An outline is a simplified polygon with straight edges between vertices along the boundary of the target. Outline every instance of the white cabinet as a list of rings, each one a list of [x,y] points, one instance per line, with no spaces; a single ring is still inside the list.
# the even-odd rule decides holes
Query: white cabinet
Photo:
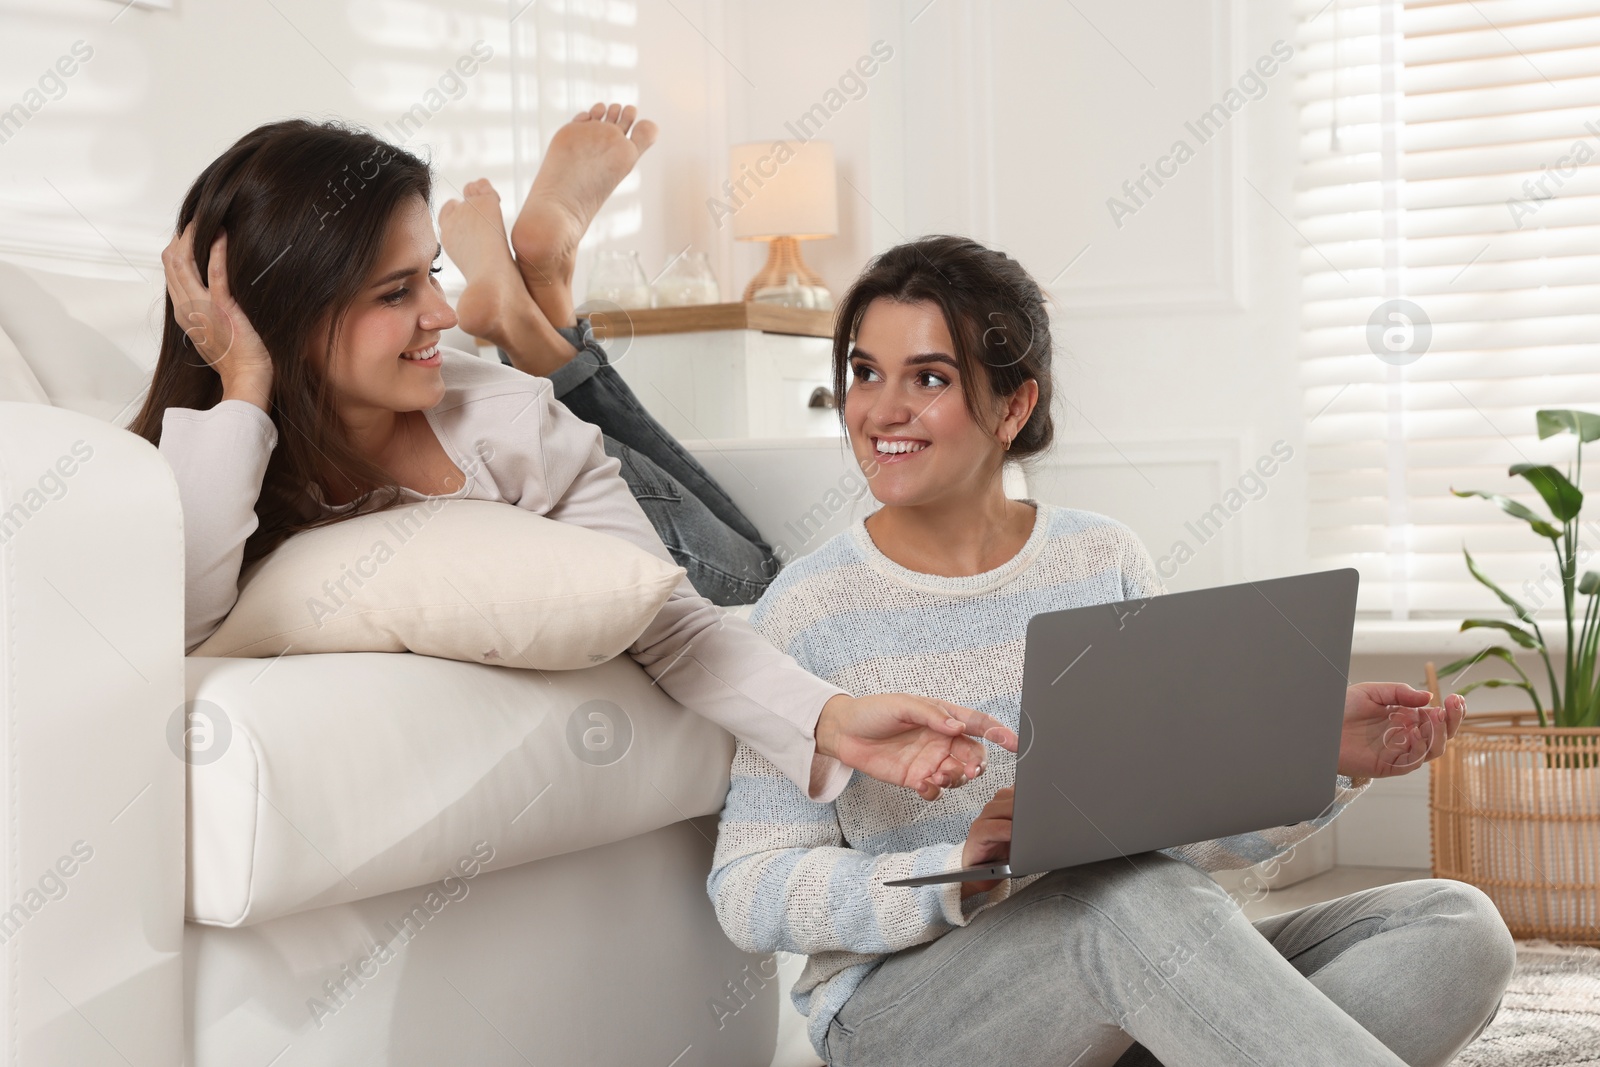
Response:
[[[595,314],[592,320],[615,368],[655,418],[679,439],[838,437],[841,433],[837,410],[831,406],[810,406],[817,401],[833,402],[829,313],[751,304],[722,304]]]

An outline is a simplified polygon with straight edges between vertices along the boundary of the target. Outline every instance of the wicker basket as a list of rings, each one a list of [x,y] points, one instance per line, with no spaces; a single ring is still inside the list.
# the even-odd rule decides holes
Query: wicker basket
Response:
[[[1429,789],[1433,877],[1457,879],[1478,887],[1493,899],[1513,936],[1600,946],[1600,728],[1540,728],[1534,711],[1470,714],[1431,769]]]

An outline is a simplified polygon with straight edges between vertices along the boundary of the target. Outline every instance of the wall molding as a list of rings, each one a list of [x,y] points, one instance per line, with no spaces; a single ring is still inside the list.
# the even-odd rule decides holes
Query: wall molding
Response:
[[[1008,9],[972,0],[903,0],[898,6],[898,31],[909,47],[915,32],[923,69],[902,68],[908,102],[927,95],[933,77],[944,83],[933,87],[936,95],[958,109],[941,132],[940,159],[947,159],[960,189],[934,204],[935,217],[915,219],[905,233],[931,228],[966,233],[987,244],[999,243],[999,198],[995,123],[998,79],[1007,69],[1007,57],[995,51],[1008,26],[997,21]],[[1049,287],[1059,318],[1086,319],[1153,314],[1235,314],[1247,311],[1248,189],[1243,181],[1252,109],[1246,105],[1188,166],[1210,183],[1203,223],[1205,247],[1195,271],[1186,279],[1166,283],[1131,277],[1124,281],[1096,281],[1092,271],[1081,270]],[[1193,66],[1208,86],[1205,104],[1220,101],[1245,67],[1246,6],[1242,0],[1205,0],[1210,37],[1191,52]],[[914,166],[906,165],[900,180],[913,215],[920,215]],[[916,153],[913,138],[915,102],[905,111],[910,127],[899,151]],[[1183,135],[1182,126],[1175,124],[1174,136]]]
[[[1252,454],[1246,434],[1201,434],[1108,440],[1104,437],[1058,439],[1048,454],[1035,462],[1035,475],[1030,476],[1030,488],[1044,480],[1038,476],[1053,470],[1067,471],[1097,469],[1126,473],[1131,483],[1160,494],[1163,490],[1162,469],[1205,467],[1211,472],[1217,497],[1236,483],[1244,471],[1245,457]],[[1224,583],[1244,580],[1244,565],[1248,543],[1248,511],[1241,510],[1236,521],[1230,521],[1206,542],[1206,552],[1219,559]],[[1127,515],[1111,515],[1134,526],[1153,559],[1158,560],[1170,551],[1173,537],[1182,536],[1181,525],[1168,530],[1142,529]]]
[[[1242,188],[1243,167],[1246,154],[1248,115],[1242,111],[1239,122],[1230,122],[1224,132],[1227,150],[1209,153],[1208,164],[1213,185],[1209,207],[1212,236],[1211,279],[1190,285],[1130,283],[1106,285],[1067,283],[1050,288],[1064,317],[1089,318],[1131,314],[1235,313],[1245,311],[1247,233]],[[1230,87],[1243,62],[1244,10],[1240,0],[1209,0],[1213,32],[1209,50],[1211,101],[1217,101]]]

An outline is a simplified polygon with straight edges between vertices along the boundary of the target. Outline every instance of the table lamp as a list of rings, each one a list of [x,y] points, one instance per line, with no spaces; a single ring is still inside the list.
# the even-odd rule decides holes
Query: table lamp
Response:
[[[806,142],[774,141],[734,145],[730,152],[730,182],[739,199],[732,215],[733,235],[738,240],[765,240],[769,246],[767,262],[744,290],[743,301],[751,301],[759,289],[784,286],[792,273],[802,285],[815,286],[827,292],[822,279],[802,261],[799,240],[832,237],[838,233],[837,193],[833,144],[815,140]]]

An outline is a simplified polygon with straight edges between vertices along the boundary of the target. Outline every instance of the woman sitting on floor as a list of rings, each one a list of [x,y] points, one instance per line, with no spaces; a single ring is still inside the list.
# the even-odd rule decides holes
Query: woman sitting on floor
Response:
[[[1334,804],[1314,821],[1018,878],[905,887],[882,883],[1008,860],[1016,756],[1000,750],[984,778],[929,805],[909,804],[904,790],[857,777],[831,802],[814,803],[751,746],[738,746],[708,889],[727,936],[747,953],[786,951],[811,957],[792,992],[817,1053],[835,1067],[994,1063],[1017,1067],[1232,1067],[1243,1063],[1324,1067],[1445,1065],[1492,1019],[1515,964],[1512,938],[1488,896],[1466,883],[1428,878],[1358,893],[1251,924],[1208,871],[1265,863],[1328,823],[1376,777],[1404,773],[1441,754],[1466,708],[1460,695],[1428,709],[1429,694],[1404,685],[1369,683],[1348,688]],[[1026,627],[1036,613],[1162,594],[1146,549],[1124,524],[1091,512],[1004,496],[1002,467],[1050,446],[1051,334],[1041,289],[1016,261],[964,238],[932,237],[893,248],[871,264],[843,301],[834,330],[835,377],[844,427],[881,508],[781,572],[750,617],[756,628],[808,669],[851,692],[908,687],[990,712],[1014,730],[1019,725]]]

